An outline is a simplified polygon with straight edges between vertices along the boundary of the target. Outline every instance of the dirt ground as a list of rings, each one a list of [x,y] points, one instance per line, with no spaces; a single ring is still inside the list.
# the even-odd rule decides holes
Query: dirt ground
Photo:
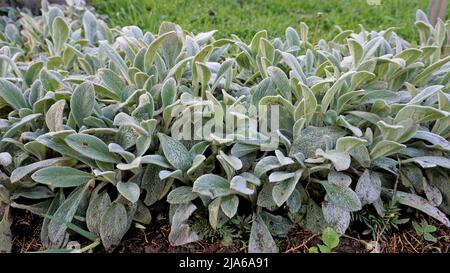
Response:
[[[245,252],[246,248],[240,240],[236,240],[230,245],[224,245],[219,242],[209,242],[204,240],[182,246],[175,247],[170,245],[167,239],[170,231],[170,226],[167,220],[157,220],[151,224],[144,230],[131,228],[115,251],[119,253],[228,253]],[[405,224],[400,231],[390,233],[379,245],[378,251],[384,253],[418,253],[437,252],[450,253],[450,229],[440,224],[428,217],[422,215],[431,224],[437,227],[437,231],[433,234],[439,241],[435,243],[431,243],[418,236],[411,224]],[[13,253],[20,253],[43,250],[43,246],[40,242],[40,230],[43,219],[26,212],[16,211],[12,227],[13,239]],[[319,234],[315,234],[304,228],[298,227],[291,231],[287,237],[281,240],[277,239],[281,253],[305,253],[311,247],[321,243]],[[362,238],[355,235],[345,235],[340,238],[340,245],[333,251],[339,253],[362,253],[374,251],[371,246],[370,237]],[[82,238],[77,238],[83,246],[89,243]],[[97,247],[93,252],[105,252],[102,247]]]

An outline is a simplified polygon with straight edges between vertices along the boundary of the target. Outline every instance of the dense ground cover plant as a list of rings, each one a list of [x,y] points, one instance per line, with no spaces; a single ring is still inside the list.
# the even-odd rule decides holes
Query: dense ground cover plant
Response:
[[[148,225],[161,208],[168,207],[171,226],[169,241],[176,246],[200,240],[203,235],[193,229],[189,219],[204,215],[212,228],[217,229],[243,215],[252,215],[248,252],[278,252],[274,237],[284,237],[297,223],[319,233],[329,226],[342,235],[349,227],[354,213],[367,208],[383,218],[387,204],[395,203],[413,207],[450,226],[447,216],[450,212],[449,156],[450,114],[448,41],[450,32],[449,23],[440,21],[432,27],[421,10],[416,13],[416,24],[420,37],[420,45],[413,47],[395,33],[393,28],[383,31],[343,31],[330,41],[321,40],[315,45],[308,40],[308,26],[301,23],[299,31],[288,27],[283,38],[269,39],[266,30],[258,32],[248,45],[236,37],[215,40],[213,32],[194,34],[184,31],[176,24],[164,22],[156,35],[133,26],[111,29],[79,0],[67,0],[67,7],[49,6],[44,0],[41,17],[11,11],[0,20],[0,169],[0,251],[10,251],[12,209],[25,209],[44,217],[41,234],[42,243],[49,249],[65,249],[74,232],[92,241],[83,251],[102,243],[106,250],[113,251],[133,223]],[[200,120],[203,128],[213,120],[227,126],[231,121],[256,119],[263,123],[270,123],[266,116],[242,109],[262,108],[269,105],[280,105],[279,129],[269,134],[258,130],[256,140],[238,138],[249,131],[248,124],[235,122],[227,135],[209,134],[198,140],[176,140],[171,129]],[[265,144],[274,138],[281,140],[275,148]],[[199,119],[185,119],[186,113]]]

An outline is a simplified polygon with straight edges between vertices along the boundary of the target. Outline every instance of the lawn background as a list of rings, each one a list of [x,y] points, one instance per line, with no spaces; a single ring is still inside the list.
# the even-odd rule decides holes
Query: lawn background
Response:
[[[395,31],[409,41],[418,40],[418,35],[414,26],[415,12],[419,8],[427,12],[429,0],[327,0],[322,1],[314,0],[202,0],[92,0],[92,4],[96,7],[97,11],[109,16],[109,23],[114,26],[136,25],[151,32],[157,32],[160,22],[169,21],[177,23],[184,29],[197,33],[217,29],[218,31],[216,37],[228,37],[233,33],[248,42],[257,31],[267,29],[270,37],[277,37],[284,36],[285,29],[290,26],[298,29],[299,23],[303,21],[309,26],[311,35],[317,40],[321,38],[330,39],[339,31],[333,26],[338,25],[345,29],[359,30],[359,24],[363,24],[367,30],[381,30],[393,26],[399,28]],[[369,5],[368,2],[376,2],[380,1],[380,5]],[[449,7],[447,9],[445,18],[449,18]],[[323,16],[317,16],[319,12]]]

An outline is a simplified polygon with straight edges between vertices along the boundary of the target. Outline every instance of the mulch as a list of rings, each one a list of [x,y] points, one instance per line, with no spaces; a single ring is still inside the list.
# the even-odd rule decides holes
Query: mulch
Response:
[[[123,253],[231,253],[246,252],[246,247],[241,240],[236,240],[231,244],[224,245],[220,242],[212,242],[204,240],[181,246],[171,246],[168,240],[170,226],[167,219],[160,219],[152,223],[144,229],[131,228],[114,252]],[[429,223],[437,227],[437,231],[432,234],[439,240],[435,243],[427,242],[417,234],[410,223],[403,225],[401,230],[389,233],[380,243],[377,252],[386,253],[426,253],[435,252],[450,253],[450,229],[423,214],[416,217],[425,217]],[[13,224],[11,228],[13,235],[13,253],[20,253],[44,250],[43,246],[40,242],[40,231],[43,219],[26,211],[15,211]],[[282,253],[307,253],[309,248],[321,244],[320,235],[298,226],[288,234],[287,238],[276,239]],[[340,245],[332,251],[339,253],[364,253],[373,251],[372,244],[370,236],[361,237],[357,234],[346,234],[340,238]],[[90,243],[84,239],[73,236],[82,246]],[[106,252],[102,247],[96,247],[93,252]]]

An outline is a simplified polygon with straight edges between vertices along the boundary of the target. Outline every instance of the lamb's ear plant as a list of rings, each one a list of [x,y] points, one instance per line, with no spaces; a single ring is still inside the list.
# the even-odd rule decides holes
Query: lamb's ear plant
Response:
[[[80,249],[87,251],[101,243],[107,251],[113,251],[134,222],[148,226],[160,207],[169,205],[171,230],[168,239],[171,244],[180,245],[196,241],[202,238],[189,224],[190,217],[207,214],[211,228],[216,229],[244,214],[253,214],[248,246],[248,252],[278,252],[275,237],[285,237],[296,224],[320,234],[328,227],[343,235],[352,222],[352,214],[367,206],[383,217],[386,202],[410,206],[450,226],[447,216],[450,212],[449,160],[450,114],[448,36],[450,23],[441,20],[433,27],[421,10],[417,12],[416,23],[420,36],[418,45],[414,46],[397,35],[393,28],[383,31],[340,31],[332,41],[320,40],[316,45],[308,40],[308,27],[302,23],[299,29],[287,28],[286,37],[270,38],[270,31],[261,30],[248,45],[236,37],[216,39],[213,32],[193,34],[172,23],[164,22],[157,33],[146,32],[135,26],[112,29],[81,1],[68,1],[65,7],[49,5],[44,1],[40,17],[14,11],[0,21],[0,252],[10,252],[12,243],[10,227],[13,220],[12,208],[27,210],[43,217],[41,240],[46,250],[66,249],[69,240],[82,236],[93,242]],[[248,125],[247,121],[270,125],[273,130],[269,132]],[[279,106],[278,116],[267,118],[263,109]],[[196,128],[184,138],[177,134],[183,127]],[[227,129],[224,135],[216,127]]]

